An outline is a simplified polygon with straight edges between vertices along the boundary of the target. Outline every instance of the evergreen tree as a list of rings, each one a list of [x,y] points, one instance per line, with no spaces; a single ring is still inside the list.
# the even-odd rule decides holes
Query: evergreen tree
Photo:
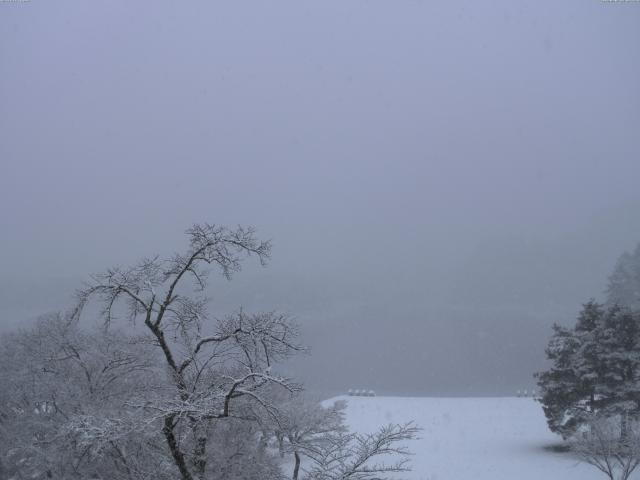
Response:
[[[579,347],[579,343],[573,331],[555,324],[553,328],[554,332],[546,351],[547,357],[553,364],[548,370],[537,374],[538,384],[541,390],[541,402],[550,430],[566,437],[575,430],[576,423],[575,419],[580,405],[589,395],[584,392],[580,391],[578,379],[573,364],[573,359]]]
[[[640,409],[640,315],[615,306],[610,308],[605,316],[598,342],[601,347],[599,358],[602,373],[601,386],[600,408],[604,410],[607,416],[615,416],[621,418],[621,434],[625,436],[628,417],[637,417]]]
[[[620,420],[621,434],[624,435],[626,422],[630,417],[639,418],[640,411],[640,314],[615,305],[606,309],[593,300],[584,305],[574,328],[565,328],[554,324],[554,332],[546,351],[552,367],[537,375],[543,407],[550,429],[566,438],[571,436],[583,425],[587,424],[595,413]]]
[[[609,279],[607,290],[607,304],[612,305],[617,304],[635,310],[640,310],[640,243],[632,253],[625,252],[618,260],[614,269]]]

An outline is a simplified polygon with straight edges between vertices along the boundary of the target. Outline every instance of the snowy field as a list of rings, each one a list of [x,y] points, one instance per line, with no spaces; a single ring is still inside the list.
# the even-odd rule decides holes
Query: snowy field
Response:
[[[549,432],[540,404],[529,398],[439,398],[355,397],[343,396],[332,400],[343,399],[347,401],[347,422],[354,431],[369,432],[386,423],[401,423],[413,420],[423,428],[420,440],[411,442],[410,447],[415,454],[412,461],[414,471],[404,474],[400,477],[415,480],[602,480],[607,478],[593,467],[579,463],[568,454],[554,452],[549,448],[559,444],[559,437]],[[640,478],[636,472],[634,479]]]

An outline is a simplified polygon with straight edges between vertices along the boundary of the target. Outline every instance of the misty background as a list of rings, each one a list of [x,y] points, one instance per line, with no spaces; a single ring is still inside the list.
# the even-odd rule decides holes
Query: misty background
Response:
[[[552,322],[571,323],[583,301],[601,297],[617,257],[640,241],[640,5],[597,1],[487,2],[363,1],[193,2],[59,1],[0,2],[0,332],[28,324],[39,314],[71,306],[73,292],[89,274],[155,254],[167,255],[186,247],[183,231],[194,222],[253,225],[275,244],[269,268],[263,269],[250,260],[232,282],[214,281],[212,310],[221,316],[238,308],[286,310],[299,320],[312,353],[288,367],[314,392],[331,394],[359,387],[397,395],[502,395],[533,386],[532,373],[544,366],[544,351]]]

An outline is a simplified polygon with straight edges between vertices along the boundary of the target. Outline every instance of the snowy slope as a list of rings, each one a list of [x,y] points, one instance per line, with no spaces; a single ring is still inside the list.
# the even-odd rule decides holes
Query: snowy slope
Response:
[[[347,401],[347,422],[354,431],[369,432],[386,423],[402,423],[413,419],[424,429],[419,440],[410,443],[410,447],[415,454],[413,458],[413,472],[403,474],[402,478],[414,480],[602,480],[607,478],[593,467],[579,463],[567,454],[551,452],[548,448],[559,443],[559,437],[548,431],[540,404],[529,398],[444,398],[352,397],[344,396],[331,400],[342,399]],[[637,471],[632,478],[640,480],[640,475]]]

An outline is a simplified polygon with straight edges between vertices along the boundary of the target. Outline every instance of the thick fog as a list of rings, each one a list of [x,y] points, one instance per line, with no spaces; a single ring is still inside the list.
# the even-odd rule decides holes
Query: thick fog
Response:
[[[33,0],[0,4],[0,331],[28,324],[39,314],[71,306],[73,290],[91,273],[155,254],[167,255],[186,247],[183,231],[195,222],[254,225],[260,237],[273,239],[272,259],[266,270],[249,261],[233,281],[216,280],[210,291],[216,315],[239,308],[287,311],[299,320],[312,353],[288,367],[305,380],[311,391],[333,393],[352,388],[370,388],[388,394],[498,395],[533,386],[532,373],[544,365],[544,348],[553,322],[569,323],[589,297],[600,298],[617,257],[640,241],[640,7],[633,2],[570,1],[516,2],[337,1],[220,2],[116,1],[94,2]]]

